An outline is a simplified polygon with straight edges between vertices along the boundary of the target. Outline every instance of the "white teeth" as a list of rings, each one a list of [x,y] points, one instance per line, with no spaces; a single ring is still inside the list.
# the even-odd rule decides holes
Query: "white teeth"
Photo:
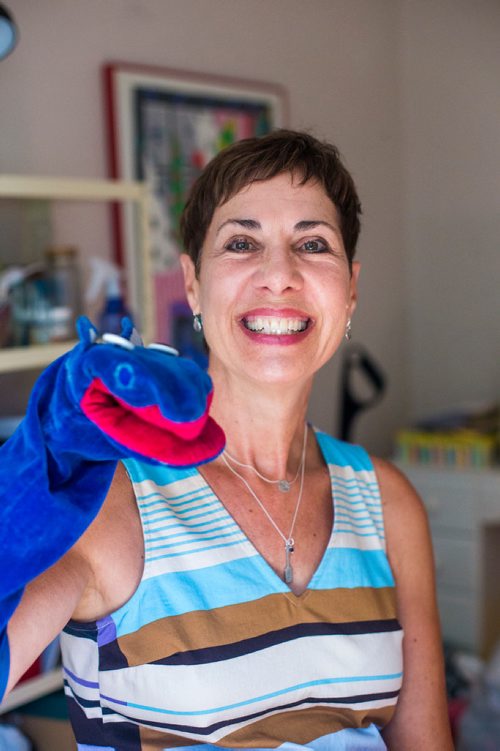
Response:
[[[250,330],[255,332],[273,335],[289,335],[300,332],[305,330],[309,320],[294,318],[251,316],[243,320],[245,327]]]

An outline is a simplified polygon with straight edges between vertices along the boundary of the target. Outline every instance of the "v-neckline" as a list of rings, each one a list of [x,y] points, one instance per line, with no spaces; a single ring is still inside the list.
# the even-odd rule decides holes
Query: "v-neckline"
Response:
[[[334,490],[334,475],[327,460],[323,446],[323,439],[321,433],[311,425],[314,434],[322,457],[324,461],[329,475],[330,485],[330,500],[333,518],[329,537],[319,562],[312,574],[305,588],[300,594],[296,594],[278,574],[264,556],[256,547],[231,513],[227,509],[203,474],[196,467],[195,470],[205,487],[219,506],[235,524],[243,539],[239,544],[251,549],[254,554],[248,561],[253,562],[257,559],[268,575],[269,583],[273,590],[272,594],[279,593],[284,594],[295,604],[301,604],[306,598],[314,587],[315,582],[325,565],[325,561],[328,550],[332,547],[334,536],[336,532],[336,502]]]

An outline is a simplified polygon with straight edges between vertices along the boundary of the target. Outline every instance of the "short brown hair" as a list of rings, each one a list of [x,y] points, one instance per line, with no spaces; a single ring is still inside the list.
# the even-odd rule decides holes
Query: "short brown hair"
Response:
[[[223,150],[210,161],[193,185],[181,217],[180,228],[184,249],[194,262],[197,274],[200,268],[202,246],[215,209],[227,201],[250,183],[270,179],[284,172],[300,175],[300,185],[312,180],[319,182],[339,213],[340,227],[350,267],[355,253],[360,227],[361,207],[353,179],[341,160],[339,152],[334,145],[320,141],[308,133],[284,129],[278,129],[265,136],[245,139],[237,142]]]

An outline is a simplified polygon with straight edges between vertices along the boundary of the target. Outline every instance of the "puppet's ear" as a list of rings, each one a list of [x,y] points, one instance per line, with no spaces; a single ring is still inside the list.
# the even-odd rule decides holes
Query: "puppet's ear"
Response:
[[[76,326],[78,335],[81,342],[86,345],[90,345],[97,339],[98,335],[98,331],[88,318],[85,316],[81,316],[77,319]]]
[[[134,326],[133,321],[128,317],[126,316],[121,319],[121,329],[120,336],[127,339],[136,346],[142,346],[143,344],[142,338],[137,330]]]

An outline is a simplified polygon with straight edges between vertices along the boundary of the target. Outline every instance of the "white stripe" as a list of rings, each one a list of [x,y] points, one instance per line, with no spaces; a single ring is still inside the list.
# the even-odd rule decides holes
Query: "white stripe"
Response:
[[[162,493],[161,488],[168,488],[167,494],[170,499],[175,500],[188,493],[194,493],[206,488],[206,484],[202,476],[198,474],[172,482],[167,482],[163,485],[159,485],[149,479],[145,479],[141,481],[134,481],[133,484],[137,499],[142,503],[153,492],[157,492]]]
[[[241,542],[233,546],[209,550],[204,552],[191,552],[189,556],[181,556],[170,558],[159,559],[153,561],[146,559],[143,580],[166,573],[172,573],[204,568],[218,565],[255,556],[255,551],[252,545],[246,538],[242,538]]]
[[[367,681],[365,677],[367,660],[370,665],[370,674],[375,676],[399,673],[402,669],[400,649],[402,634],[398,631],[379,634],[366,634],[354,636],[316,636],[273,646],[258,652],[224,661],[198,665],[195,672],[191,666],[174,666],[148,665],[109,672],[105,671],[100,674],[102,692],[116,699],[167,710],[164,719],[205,727],[216,721],[242,715],[310,697],[346,696],[396,690],[400,684],[400,678],[393,678]],[[131,716],[158,718],[156,713],[140,709]],[[301,686],[319,680],[319,685]],[[331,665],[331,671],[325,670],[325,665]],[[335,683],[323,683],[325,678]]]
[[[337,529],[335,529],[328,546],[329,549],[339,548],[356,548],[362,551],[375,550],[384,550],[385,548],[382,538],[378,535],[367,537],[363,537],[357,536],[350,532],[337,531]]]

